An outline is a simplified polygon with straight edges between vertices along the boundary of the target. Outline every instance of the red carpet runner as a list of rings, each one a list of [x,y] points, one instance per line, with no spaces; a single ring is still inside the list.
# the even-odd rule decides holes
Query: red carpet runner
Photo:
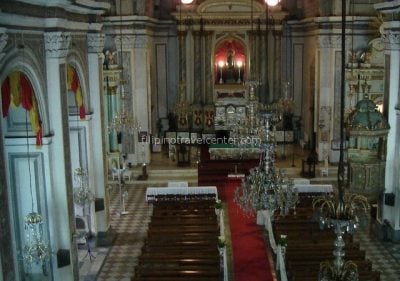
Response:
[[[233,252],[234,268],[234,281],[268,281],[273,280],[270,267],[265,248],[265,244],[260,227],[256,223],[256,217],[246,217],[233,200],[233,194],[236,187],[241,183],[240,180],[228,180],[224,189],[224,196],[228,206],[229,219]]]

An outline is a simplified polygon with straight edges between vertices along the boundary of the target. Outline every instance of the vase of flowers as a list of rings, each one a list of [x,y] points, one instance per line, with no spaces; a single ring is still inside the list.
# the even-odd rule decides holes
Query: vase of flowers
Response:
[[[218,238],[218,242],[217,244],[220,255],[222,256],[225,249],[226,243],[225,237],[223,236],[219,236]]]
[[[285,259],[286,250],[287,244],[287,235],[281,234],[279,239],[278,240],[278,245],[282,246],[281,247],[281,248],[283,259]]]
[[[215,212],[217,216],[219,216],[222,208],[222,204],[221,200],[217,199],[215,202]]]

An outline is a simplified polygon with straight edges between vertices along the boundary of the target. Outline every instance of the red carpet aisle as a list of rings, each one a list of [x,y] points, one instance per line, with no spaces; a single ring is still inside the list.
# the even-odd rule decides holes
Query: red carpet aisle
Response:
[[[250,218],[245,216],[233,200],[233,194],[236,187],[241,183],[240,180],[228,180],[224,189],[225,193],[225,197],[228,207],[231,235],[233,255],[234,265],[234,281],[272,281],[273,279],[265,247],[264,241],[260,227],[256,224],[255,217]]]

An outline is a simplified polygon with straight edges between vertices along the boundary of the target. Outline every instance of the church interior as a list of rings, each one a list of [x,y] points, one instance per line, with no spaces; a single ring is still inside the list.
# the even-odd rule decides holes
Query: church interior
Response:
[[[11,0],[0,0],[0,84],[2,121],[0,129],[0,281],[120,281],[264,281],[268,280],[296,281],[327,280],[395,281],[400,279],[400,0]]]

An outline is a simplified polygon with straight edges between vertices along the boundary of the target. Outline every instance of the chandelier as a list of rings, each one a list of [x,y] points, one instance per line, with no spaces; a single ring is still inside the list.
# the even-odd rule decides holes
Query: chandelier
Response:
[[[75,169],[74,174],[74,178],[76,187],[74,191],[74,202],[79,205],[85,207],[89,202],[90,204],[93,200],[94,202],[95,197],[91,190],[89,188],[87,184],[87,174],[86,172],[83,168],[79,167]]]
[[[45,262],[49,259],[50,251],[47,243],[44,239],[43,231],[43,227],[44,223],[42,217],[39,213],[33,211],[27,215],[24,220],[25,224],[26,238],[26,242],[23,253],[23,259],[27,264],[29,268],[34,264],[41,264],[45,273]]]
[[[122,45],[123,41],[122,32],[122,1],[120,1],[120,30],[119,34],[120,46],[120,51],[119,62],[121,70],[120,74],[119,87],[119,102],[120,100],[119,110],[113,117],[111,121],[108,126],[109,133],[114,132],[118,134],[124,133],[132,135],[136,130],[140,130],[140,126],[139,123],[133,115],[133,111],[128,109],[130,109],[129,104],[131,96],[126,90],[127,82],[126,76],[124,75],[123,58],[123,49]]]
[[[130,134],[132,135],[136,130],[140,129],[139,121],[129,113],[128,108],[128,104],[130,97],[125,93],[123,79],[121,79],[120,88],[120,109],[113,117],[111,121],[108,126],[109,132],[124,133]]]
[[[345,194],[344,189],[345,182],[344,177],[344,129],[345,87],[345,59],[346,55],[345,48],[345,35],[346,1],[342,0],[342,20],[341,39],[342,43],[341,79],[340,129],[340,152],[338,170],[338,193],[334,196],[316,197],[313,201],[313,207],[319,220],[321,228],[327,227],[333,229],[336,236],[333,262],[328,261],[320,263],[319,281],[334,281],[338,280],[345,281],[358,281],[358,272],[356,264],[351,261],[344,261],[345,254],[344,249],[345,243],[342,236],[346,233],[354,234],[354,232],[368,212],[369,206],[368,199],[364,196],[356,194]]]
[[[259,129],[258,134],[261,140],[260,145],[261,152],[260,157],[260,163],[258,167],[251,169],[249,175],[242,180],[242,185],[237,188],[234,193],[234,200],[245,213],[250,215],[259,210],[269,210],[271,215],[278,209],[282,215],[288,214],[290,209],[295,209],[298,199],[298,195],[297,191],[294,187],[293,182],[285,177],[282,172],[276,169],[275,162],[275,144],[269,127],[275,119],[271,113],[263,113],[259,115],[261,119],[259,122],[263,127],[263,133]]]

